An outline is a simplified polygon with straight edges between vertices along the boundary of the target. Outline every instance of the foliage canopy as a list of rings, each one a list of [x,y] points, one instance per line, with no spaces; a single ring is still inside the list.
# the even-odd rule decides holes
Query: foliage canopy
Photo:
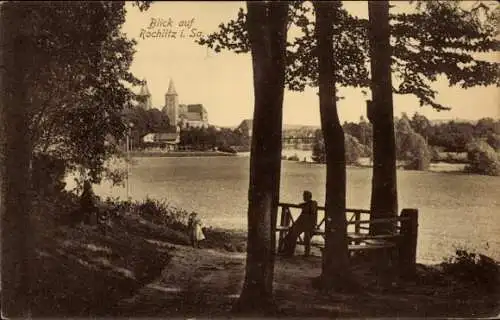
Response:
[[[39,154],[47,155],[64,161],[68,170],[80,169],[87,174],[93,182],[100,182],[106,170],[105,166],[106,160],[119,152],[117,145],[106,142],[106,137],[112,136],[116,139],[121,139],[127,130],[122,117],[123,108],[129,106],[135,96],[129,87],[139,83],[129,70],[133,58],[135,42],[126,38],[120,29],[125,20],[125,2],[85,2],[63,3],[51,2],[31,3],[28,14],[23,13],[22,6],[27,5],[16,2],[5,4],[5,10],[13,10],[12,14],[18,17],[17,22],[32,52],[29,58],[32,62],[26,63],[25,80],[30,98],[29,115],[30,142],[35,156]]]
[[[494,52],[500,48],[496,24],[500,16],[500,7],[491,8],[481,3],[468,10],[462,8],[460,2],[451,1],[414,2],[414,13],[399,13],[391,15],[392,70],[397,82],[392,92],[399,94],[411,94],[417,97],[421,105],[429,105],[438,110],[450,109],[436,101],[436,92],[431,85],[441,76],[445,76],[451,85],[467,88],[475,86],[500,85],[500,76],[497,70],[500,64],[476,58],[476,53]],[[334,30],[334,44],[336,82],[342,86],[367,88],[369,84],[368,64],[369,60],[367,30],[369,20],[356,17],[340,6],[335,8]],[[289,4],[289,30],[298,31],[299,36],[287,42],[287,64],[286,83],[289,90],[302,91],[308,86],[316,87],[318,83],[318,61],[315,52],[317,44],[314,35],[313,11],[309,2],[294,1]],[[250,51],[246,22],[246,13],[241,8],[235,19],[219,25],[219,31],[205,36],[198,40],[198,44],[206,46],[218,52],[228,50],[237,53],[246,53]]]

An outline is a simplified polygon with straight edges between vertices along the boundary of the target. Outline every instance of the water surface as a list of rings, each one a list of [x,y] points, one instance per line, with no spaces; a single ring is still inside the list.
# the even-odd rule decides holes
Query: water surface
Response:
[[[478,249],[500,260],[500,217],[500,178],[494,177],[456,173],[404,171],[397,171],[399,208],[418,208],[420,213],[418,248],[418,261],[423,262],[440,262],[444,256],[451,254],[456,246],[464,246]],[[130,178],[130,194],[134,200],[148,197],[166,200],[176,207],[198,212],[206,225],[237,229],[245,229],[247,204],[249,157],[192,157],[188,158],[137,158],[136,164],[132,166]],[[314,197],[320,204],[324,203],[325,166],[320,164],[282,161],[280,201],[295,203],[301,201],[302,191],[306,189],[312,191]],[[371,185],[371,168],[347,168],[347,207],[352,208],[369,208]],[[95,189],[99,194],[125,197],[125,188],[112,189],[105,184]]]

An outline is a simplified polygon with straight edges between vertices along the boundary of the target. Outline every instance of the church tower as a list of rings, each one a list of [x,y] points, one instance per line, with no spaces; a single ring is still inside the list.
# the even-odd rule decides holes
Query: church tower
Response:
[[[177,126],[179,119],[179,113],[178,106],[179,108],[178,99],[178,95],[175,89],[174,83],[173,82],[171,78],[170,81],[167,93],[165,95],[165,108],[164,108],[169,119],[170,125],[173,126]]]
[[[149,111],[152,107],[152,103],[151,94],[148,88],[146,80],[143,80],[141,86],[140,91],[138,95],[141,100],[140,102],[140,106],[144,109]]]

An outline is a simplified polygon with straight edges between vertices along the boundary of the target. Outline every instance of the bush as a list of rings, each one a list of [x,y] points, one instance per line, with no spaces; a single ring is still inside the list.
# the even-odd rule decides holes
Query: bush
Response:
[[[295,154],[286,158],[288,159],[286,160],[294,161],[298,161],[300,160],[297,154]]]
[[[442,152],[441,149],[443,148],[436,146],[431,146],[429,147],[430,151],[431,162],[438,162],[442,160],[440,154]]]
[[[157,225],[167,226],[172,229],[180,231],[184,231],[186,230],[189,213],[187,211],[178,209],[169,205],[167,202],[159,200],[147,198],[145,200],[133,202],[127,201],[121,201],[117,199],[107,198],[101,205],[101,214],[109,218],[116,218],[128,213],[133,213],[146,219]]]
[[[317,163],[325,163],[326,161],[326,157],[324,141],[320,130],[315,131],[315,139],[313,144],[312,153],[312,160]]]
[[[345,134],[345,156],[346,164],[349,165],[357,165],[360,157],[365,155],[366,151],[365,148],[355,137],[348,134]]]
[[[250,152],[250,146],[238,146],[232,145],[231,148],[238,152]]]
[[[360,157],[365,156],[370,156],[371,152],[370,148],[366,146],[361,144],[358,139],[351,135],[345,133],[344,137],[345,147],[345,159],[347,165],[357,165]],[[315,139],[312,150],[312,161],[319,163],[326,163],[326,158],[324,141],[320,131],[318,130],[315,134]]]
[[[500,150],[500,134],[495,133],[491,133],[487,136],[486,141],[496,152],[499,152]]]
[[[463,163],[468,163],[467,153],[465,152],[445,152],[443,158],[444,161],[448,163],[460,163],[465,164]]]
[[[485,141],[479,140],[480,141],[475,141],[468,145],[468,151],[467,155],[469,163],[465,169],[467,172],[487,175],[496,176],[500,176],[500,157],[498,153],[489,145]]]
[[[40,154],[34,156],[32,161],[31,180],[31,187],[35,193],[46,196],[52,196],[56,195],[64,190],[66,184],[64,180],[66,172],[66,165],[64,161],[48,155]]]
[[[444,272],[462,281],[470,282],[483,287],[488,290],[498,290],[500,283],[500,267],[496,261],[482,254],[471,252],[465,249],[457,249],[455,254],[456,255],[448,258],[441,264]]]
[[[369,145],[360,144],[363,149],[362,157],[371,158],[373,157],[373,149],[372,151],[373,146],[371,144]]]
[[[414,131],[410,124],[409,120],[405,114],[403,117],[395,123],[396,153],[397,160],[401,160],[406,162],[405,169],[416,170],[428,170],[432,156],[426,141],[422,136]]]
[[[238,152],[233,148],[229,146],[222,145],[218,147],[218,151],[223,152],[225,152],[235,154]]]
[[[184,230],[187,225],[189,215],[187,211],[174,208],[164,201],[146,198],[144,201],[135,203],[133,209],[141,215],[144,215],[159,219],[159,223],[166,225],[174,229],[180,230]]]
[[[80,198],[75,194],[68,191],[63,191],[53,196],[48,197],[46,196],[35,192],[32,197],[33,209],[33,218],[38,221],[40,225],[53,225],[51,226],[73,224],[78,219],[77,215],[80,209]]]
[[[100,210],[105,217],[110,218],[116,218],[121,217],[132,210],[132,202],[128,200],[126,201],[121,201],[116,198],[112,198],[108,197],[99,204]]]
[[[405,167],[405,169],[413,170],[417,170],[424,171],[429,169],[430,164],[432,156],[431,152],[428,147],[423,137],[415,132],[411,133],[414,143],[414,148],[409,151],[409,156],[407,160],[409,161]]]

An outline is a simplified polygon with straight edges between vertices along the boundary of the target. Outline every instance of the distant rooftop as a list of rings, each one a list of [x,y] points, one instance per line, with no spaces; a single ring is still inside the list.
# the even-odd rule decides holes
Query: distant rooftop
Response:
[[[190,112],[195,112],[200,113],[204,111],[204,108],[202,104],[190,104],[188,105],[187,106],[187,111]]]

